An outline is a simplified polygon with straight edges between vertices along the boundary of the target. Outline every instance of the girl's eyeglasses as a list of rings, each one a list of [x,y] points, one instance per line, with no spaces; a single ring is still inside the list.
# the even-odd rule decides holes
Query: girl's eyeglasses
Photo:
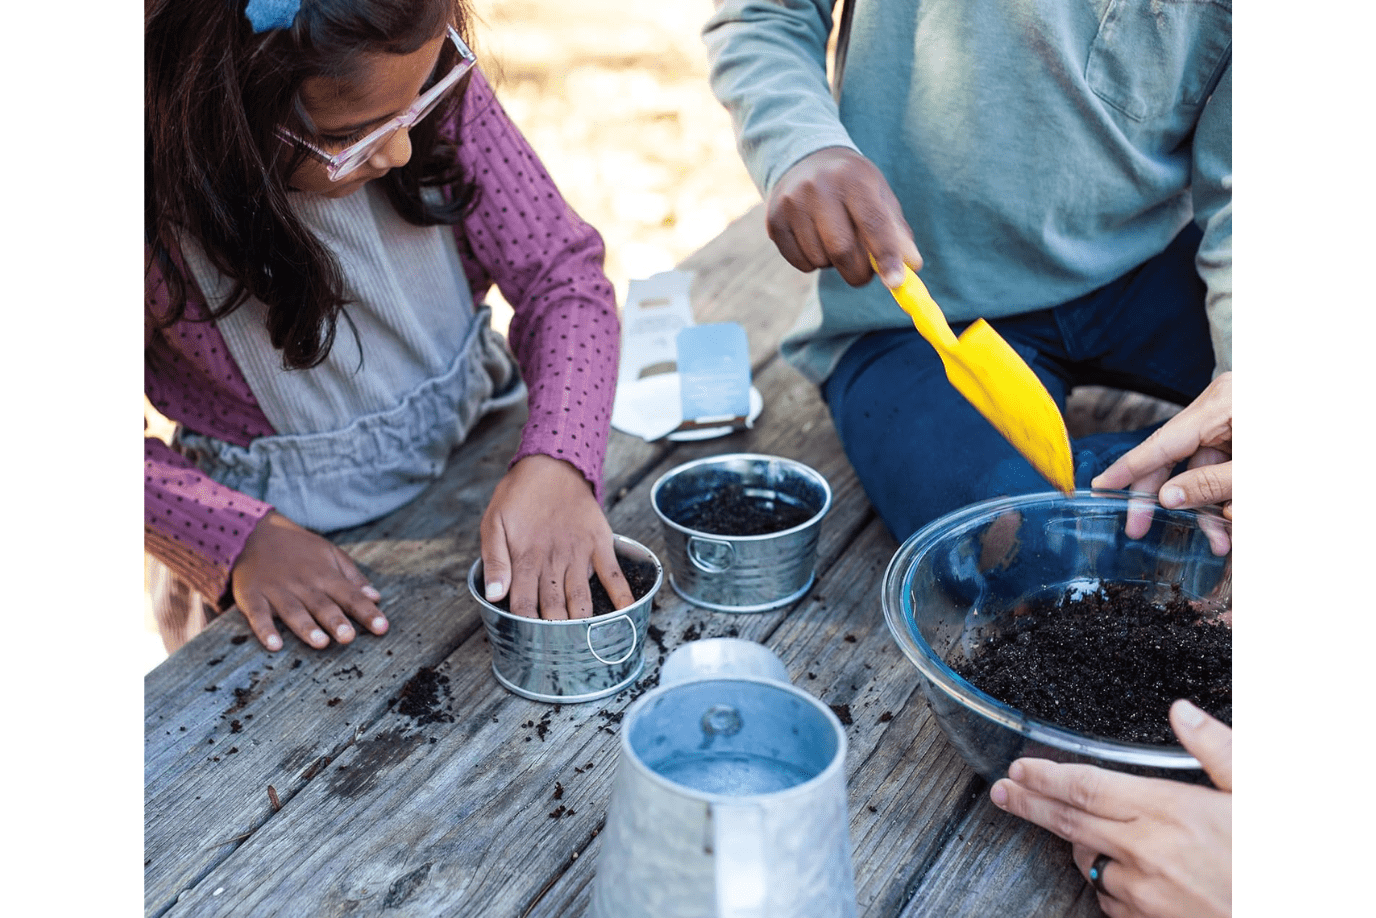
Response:
[[[429,89],[424,92],[404,111],[338,153],[330,154],[282,126],[275,132],[283,142],[299,144],[325,165],[329,179],[333,182],[341,181],[354,172],[387,144],[397,131],[410,128],[433,111],[446,95],[475,63],[475,56],[451,24],[446,32],[461,57],[459,63]]]

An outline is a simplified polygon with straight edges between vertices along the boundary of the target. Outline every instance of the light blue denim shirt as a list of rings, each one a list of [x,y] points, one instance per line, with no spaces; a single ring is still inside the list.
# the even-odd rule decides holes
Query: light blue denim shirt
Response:
[[[832,145],[853,148],[877,163],[898,197],[925,263],[922,278],[951,321],[993,318],[1056,306],[1108,283],[1160,252],[1192,218],[1205,230],[1198,258],[1219,372],[1231,365],[1231,0],[857,0],[843,72],[835,99],[826,79],[825,48],[832,24],[832,0],[723,0],[704,30],[714,91],[731,113],[746,168],[765,196],[788,168],[810,153]],[[856,290],[829,268],[819,273],[815,295],[783,347],[784,356],[816,382],[828,377],[844,349],[862,332],[911,324],[877,280]]]

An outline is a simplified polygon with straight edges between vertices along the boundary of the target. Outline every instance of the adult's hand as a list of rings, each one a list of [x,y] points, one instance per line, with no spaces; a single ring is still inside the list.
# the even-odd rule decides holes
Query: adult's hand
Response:
[[[1171,726],[1184,747],[1199,760],[1218,790],[1168,780],[1134,776],[1082,764],[1060,764],[1038,759],[1019,759],[1010,766],[1008,777],[995,783],[989,794],[995,805],[1040,826],[1071,842],[1074,861],[1086,878],[1095,859],[1103,853],[1112,859],[1102,869],[1099,905],[1110,918],[1214,918],[1231,915],[1232,730],[1183,699],[1175,702],[1170,711]]]
[[[375,603],[382,598],[345,552],[326,539],[303,528],[274,510],[257,522],[231,572],[231,593],[260,642],[271,652],[282,648],[282,639],[273,623],[275,616],[306,643],[319,649],[330,645],[330,635],[341,643],[349,643],[357,636],[349,617],[377,635],[384,634],[390,625]]]
[[[499,482],[480,526],[486,599],[495,603],[509,595],[509,610],[516,615],[554,619],[590,618],[593,604],[588,580],[594,571],[617,609],[629,605],[635,600],[615,557],[611,530],[587,480],[572,465],[545,455],[531,455],[520,460]]]
[[[1161,504],[1169,508],[1184,508],[1223,503],[1225,515],[1231,518],[1232,482],[1231,476],[1232,430],[1231,371],[1221,374],[1191,403],[1135,448],[1125,454],[1091,482],[1096,488],[1121,488],[1158,493]],[[1187,471],[1171,478],[1172,469],[1183,459],[1189,459]]]
[[[849,148],[831,147],[812,153],[789,168],[769,194],[767,205],[768,234],[786,260],[801,272],[832,266],[853,286],[865,285],[874,275],[869,256],[875,259],[884,283],[891,288],[902,284],[904,263],[918,271],[923,263],[897,198],[875,164]]]

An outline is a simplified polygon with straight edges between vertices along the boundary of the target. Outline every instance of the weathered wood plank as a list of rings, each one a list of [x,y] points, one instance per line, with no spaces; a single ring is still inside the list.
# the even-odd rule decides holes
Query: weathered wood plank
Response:
[[[478,549],[477,522],[516,444],[524,412],[510,411],[486,420],[426,495],[380,522],[336,535],[382,590],[393,633],[316,653],[288,638],[288,652],[271,656],[259,649],[239,616],[227,616],[147,677],[146,688],[145,908],[148,915],[397,914],[579,915],[584,911],[615,760],[617,722],[634,698],[655,684],[662,657],[684,641],[723,634],[762,640],[781,654],[795,682],[848,713],[851,826],[863,914],[1001,914],[1006,887],[1038,902],[1039,914],[1093,914],[1094,904],[1064,853],[1042,833],[989,808],[982,784],[944,741],[882,619],[878,596],[882,571],[896,546],[871,513],[814,387],[776,359],[777,340],[794,321],[810,280],[784,264],[764,235],[758,207],[683,266],[701,271],[693,288],[698,322],[734,319],[745,324],[765,409],[755,429],[708,442],[647,444],[614,431],[607,459],[607,500],[612,527],[664,555],[662,530],[648,502],[649,487],[664,470],[698,456],[739,451],[774,453],[804,461],[827,476],[836,498],[821,535],[818,584],[794,608],[743,616],[696,610],[665,588],[656,601],[644,676],[637,686],[598,703],[556,706],[523,700],[500,689],[490,673],[490,651],[464,580]],[[425,666],[449,680],[432,722],[400,712],[388,703]],[[1092,420],[1141,419],[1144,408],[1118,401]],[[275,812],[266,793],[270,783],[283,807]]]
[[[191,797],[183,806],[150,796],[150,809],[164,809],[166,824],[184,828],[197,822],[188,810],[200,805],[245,812],[230,837],[253,831],[227,855],[217,850],[190,867],[177,855],[183,873],[157,882],[164,898],[195,883],[170,915],[249,913],[300,888],[314,891],[313,910],[321,914],[370,912],[388,900],[405,915],[451,910],[475,895],[501,913],[524,906],[547,881],[548,858],[528,848],[531,837],[572,852],[585,847],[601,819],[610,785],[604,769],[575,777],[577,767],[614,760],[614,733],[597,728],[614,722],[636,694],[629,691],[602,704],[567,706],[550,718],[553,707],[509,696],[492,681],[486,638],[474,627],[442,664],[449,679],[456,725],[433,724],[420,731],[384,702],[351,697],[348,685],[320,686],[321,698],[313,705],[283,693],[258,702],[252,726],[242,728],[259,761],[236,757],[230,770],[222,763],[199,762],[177,781],[177,794]],[[702,452],[741,448],[795,455],[822,468],[843,496],[824,527],[821,551],[827,560],[839,556],[869,513],[838,450],[814,389],[781,365],[759,378],[777,423],[708,443],[676,445],[655,471]],[[662,653],[693,637],[727,632],[762,637],[787,611],[736,617],[694,609],[666,590],[652,621],[659,630],[647,686]],[[291,782],[281,766],[264,774],[263,761],[290,749],[290,721],[318,717],[339,719],[334,728],[313,727],[314,733],[338,737],[328,766],[307,783]],[[662,528],[648,505],[649,475],[611,508],[612,527],[662,550]],[[471,600],[452,582],[453,565],[430,582],[450,588],[444,605],[418,619],[472,619]],[[354,544],[377,553],[375,574],[383,584],[395,568],[410,576],[413,560],[360,540]],[[407,632],[399,621],[387,639],[336,651],[369,654],[354,665],[376,666],[379,650]],[[185,838],[159,834],[163,819],[150,824],[150,851],[186,850]],[[399,687],[420,666],[434,662],[405,655],[392,663],[392,682]],[[291,793],[281,814],[268,813],[265,784],[279,780]],[[361,783],[346,807],[337,800],[340,787],[351,788],[349,775],[380,771],[392,776]],[[360,862],[381,865],[358,880],[344,878],[339,864]],[[397,818],[402,806],[418,806],[432,825],[422,828]],[[547,816],[559,806],[546,797],[557,781],[569,790],[561,819]],[[395,883],[417,885],[409,897],[376,895],[383,880],[390,891]],[[454,799],[464,819],[434,819]],[[423,851],[427,880],[416,879],[416,851]],[[296,856],[276,849],[289,843],[303,850]],[[315,761],[315,746],[296,758]],[[528,741],[542,743],[540,755],[532,755]],[[356,718],[345,730],[341,710]],[[336,709],[324,707],[333,696],[342,698]],[[285,732],[268,732],[265,721]]]
[[[1010,918],[1096,918],[1102,914],[1092,890],[1071,862],[1070,845],[1040,828],[996,809],[983,790],[956,830],[952,840],[925,873],[899,918],[923,918],[934,915],[995,915]]]
[[[261,649],[238,613],[223,616],[145,678],[145,909],[154,915],[234,849],[222,843],[260,827],[270,814],[266,787],[272,785],[282,802],[290,800],[305,784],[315,762],[336,757],[354,741],[356,731],[377,722],[395,692],[423,667],[435,665],[481,627],[461,579],[478,550],[477,522],[498,476],[491,467],[494,455],[511,455],[523,413],[507,412],[487,420],[474,432],[474,449],[457,452],[442,478],[417,501],[376,523],[338,536],[380,590],[392,629],[383,639],[363,633],[353,644],[315,652],[284,631],[287,650],[272,656]]]

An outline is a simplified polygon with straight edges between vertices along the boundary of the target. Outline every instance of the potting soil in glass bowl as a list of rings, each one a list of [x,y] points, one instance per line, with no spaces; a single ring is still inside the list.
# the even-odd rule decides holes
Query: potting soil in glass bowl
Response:
[[[991,782],[1005,775],[1009,764],[1021,755],[1084,762],[1123,771],[1207,783],[1199,762],[1177,745],[1166,720],[1170,701],[1185,696],[1226,722],[1231,722],[1231,523],[1213,510],[1167,510],[1148,495],[1116,491],[1079,491],[1068,497],[1057,492],[991,500],[963,508],[931,523],[902,543],[885,572],[882,599],[888,629],[922,676],[923,689],[945,735],[974,769]]]

